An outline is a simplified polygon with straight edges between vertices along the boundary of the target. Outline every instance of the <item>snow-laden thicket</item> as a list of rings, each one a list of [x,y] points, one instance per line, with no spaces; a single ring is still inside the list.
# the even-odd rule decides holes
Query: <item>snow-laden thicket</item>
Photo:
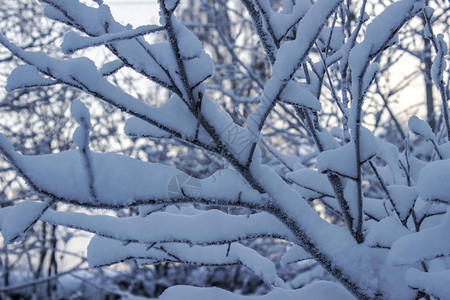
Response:
[[[10,74],[6,89],[17,89],[59,84],[76,88],[97,99],[111,104],[130,116],[124,131],[134,138],[174,139],[228,162],[230,166],[205,178],[195,178],[167,164],[150,163],[113,153],[96,153],[89,146],[91,126],[89,109],[80,101],[72,101],[71,115],[79,125],[73,136],[75,150],[40,156],[27,156],[15,151],[5,135],[0,135],[0,150],[17,172],[40,197],[40,201],[26,201],[0,211],[1,232],[6,242],[16,242],[37,220],[95,233],[88,247],[88,260],[92,268],[134,259],[143,264],[169,262],[213,266],[240,264],[251,270],[273,290],[266,295],[249,299],[352,299],[386,299],[449,298],[449,290],[450,218],[447,208],[450,201],[450,150],[446,136],[450,137],[447,101],[446,64],[448,50],[444,36],[432,33],[433,12],[423,1],[399,0],[387,7],[372,20],[368,20],[363,0],[354,31],[350,32],[336,23],[346,21],[348,9],[341,0],[286,1],[280,12],[272,11],[268,1],[242,0],[271,68],[269,78],[263,83],[253,111],[239,124],[218,104],[206,82],[215,72],[213,62],[194,33],[178,20],[176,10],[180,1],[160,0],[160,24],[133,28],[116,23],[107,5],[98,0],[90,6],[73,0],[40,0],[46,4],[45,14],[50,18],[71,26],[61,46],[63,53],[72,54],[81,49],[103,45],[118,59],[99,68],[87,57],[60,60],[41,52],[26,51],[0,35],[0,43],[25,63]],[[419,14],[428,26],[427,35],[436,53],[432,68],[433,81],[440,92],[443,110],[442,134],[435,134],[424,121],[412,116],[409,123],[409,130],[431,146],[426,161],[414,155],[414,144],[406,140],[402,151],[373,133],[363,123],[366,94],[380,70],[379,57],[397,42],[397,32]],[[286,155],[266,143],[265,125],[277,105],[283,105],[306,130],[318,151],[312,164],[290,163]],[[272,261],[242,242],[259,237],[281,239],[293,245],[280,262],[284,265],[306,259],[316,260],[336,281],[318,282],[294,291],[280,277]],[[171,93],[164,105],[156,107],[138,99],[107,78],[122,68],[130,68]],[[164,291],[160,299],[242,299],[246,298],[215,288],[176,286]],[[59,212],[51,208],[59,202],[79,207],[116,210],[137,206],[140,215],[129,217],[89,214],[84,211]],[[339,110],[339,122],[333,129],[322,126],[319,113],[329,99]],[[315,198],[335,215],[334,223],[320,216],[308,202]],[[283,172],[262,162],[262,154],[266,149],[288,169]],[[165,41],[150,43],[143,35],[165,33]],[[368,191],[367,183],[381,191],[374,197]],[[210,207],[240,208],[236,210],[217,210]],[[167,208],[177,205],[176,211]]]

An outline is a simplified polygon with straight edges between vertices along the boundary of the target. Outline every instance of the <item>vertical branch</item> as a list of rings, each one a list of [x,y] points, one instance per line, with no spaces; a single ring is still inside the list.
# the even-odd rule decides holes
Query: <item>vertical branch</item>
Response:
[[[433,87],[432,83],[431,72],[432,63],[431,58],[431,46],[430,42],[427,38],[423,38],[424,44],[424,48],[422,52],[422,55],[425,66],[424,73],[424,77],[426,96],[427,117],[427,121],[434,133],[437,130],[435,117],[434,106]]]
[[[432,44],[436,53],[436,57],[434,62],[431,68],[431,73],[432,78],[436,85],[439,90],[441,96],[443,113],[444,122],[446,127],[448,141],[450,141],[450,124],[447,99],[447,94],[443,77],[444,68],[445,64],[445,55],[447,55],[448,50],[445,42],[442,35],[435,36],[432,26],[431,21],[431,15],[427,14],[425,10],[423,12],[423,17],[425,21],[428,33],[428,37]]]
[[[443,75],[445,63],[445,56],[447,51],[447,47],[442,37],[443,36],[438,36],[437,41],[437,54],[436,61],[433,63],[438,65],[435,67],[437,68],[436,73],[434,76],[435,83],[437,86],[440,92],[442,102],[443,114],[444,122],[446,127],[447,133],[447,138],[450,142],[450,126],[449,113],[449,109],[447,101],[447,94],[445,88],[445,83],[443,79]]]
[[[185,94],[191,107],[191,109],[195,110],[196,104],[195,98],[192,90],[189,84],[185,66],[183,61],[181,57],[180,50],[177,40],[176,34],[172,22],[172,18],[173,10],[168,10],[165,4],[166,0],[159,0],[161,12],[163,13],[164,20],[165,22],[165,26],[168,37],[169,42],[171,46],[173,55],[175,56],[176,63],[180,73],[180,78],[182,82]]]
[[[91,126],[90,119],[89,111],[80,100],[73,100],[71,108],[72,115],[76,120],[79,126],[75,131],[73,137],[74,142],[78,147],[81,155],[84,162],[87,175],[88,179],[89,191],[91,196],[94,201],[97,201],[97,195],[95,189],[95,178],[91,154],[89,147],[89,139]]]
[[[83,123],[79,125],[84,127],[83,128],[84,136],[84,141],[83,145],[80,149],[80,151],[84,160],[85,164],[89,182],[89,188],[90,194],[94,200],[97,200],[97,197],[94,184],[95,184],[95,181],[93,168],[92,161],[90,153],[89,144],[89,129],[84,119],[83,118]]]
[[[38,279],[42,274],[45,258],[47,254],[46,237],[47,239],[47,224],[43,221],[41,228],[41,232],[42,236],[41,237],[41,247],[40,245],[38,264],[37,268],[34,273],[34,279]]]
[[[350,212],[350,208],[344,196],[344,191],[342,182],[338,175],[329,173],[327,175],[328,179],[331,184],[343,216],[346,224],[352,236],[357,240],[357,235],[354,229],[354,219]],[[306,126],[311,134],[316,145],[320,152],[323,152],[325,149],[322,144],[318,136],[309,112],[296,108],[297,114],[302,118],[306,120]]]
[[[260,38],[262,44],[271,64],[274,65],[276,58],[276,46],[272,40],[271,44],[271,38],[264,29],[263,19],[262,19],[261,15],[255,6],[255,3],[251,0],[242,0],[243,4],[246,8],[254,22],[257,33]]]
[[[8,246],[5,244],[3,248],[4,256],[2,267],[3,267],[3,275],[2,273],[3,281],[3,285],[5,286],[9,286],[10,282],[9,283],[10,271],[10,266],[8,250]]]
[[[393,207],[394,210],[398,217],[401,221],[404,226],[406,227],[406,225],[407,219],[403,220],[400,218],[400,214],[392,197],[385,183],[381,177],[375,165],[372,161],[373,160],[369,160],[369,164],[376,177],[382,188],[382,189]]]
[[[261,3],[261,1],[256,1],[256,5],[258,6],[265,21],[266,26],[275,47],[277,50],[280,46],[280,42],[276,37],[273,29],[270,22],[270,17],[268,13],[264,8]]]
[[[50,277],[57,274],[57,270],[56,249],[57,243],[56,230],[57,226],[52,224],[51,228],[50,245],[50,252],[49,263],[47,272],[47,276]],[[51,297],[53,289],[54,289],[54,282],[50,279],[47,284],[47,294],[50,298]]]
[[[421,10],[412,2],[408,2],[408,5],[402,6],[397,2],[388,7],[368,25],[363,41],[352,49],[349,59],[349,63],[352,74],[352,104],[355,121],[354,120],[353,134],[355,145],[355,160],[357,171],[356,181],[357,185],[357,219],[356,228],[357,242],[362,243],[364,239],[362,232],[363,222],[362,214],[363,204],[362,181],[361,158],[361,136],[362,106],[366,89],[363,82],[370,78],[365,78],[366,72],[371,60],[389,46],[389,44],[400,29],[407,21]],[[403,16],[388,23],[385,21],[394,13],[398,14],[401,7]],[[380,26],[385,26],[381,31]]]
[[[363,0],[359,13],[358,21],[355,29],[351,33],[351,20],[348,13],[347,15],[347,19],[344,26],[349,36],[347,43],[346,51],[350,52],[353,48],[355,46],[357,37],[362,27],[362,25],[365,21],[365,15],[367,0]],[[348,82],[347,71],[349,66],[348,61],[348,55],[342,60],[340,69],[342,84],[342,99],[344,108],[348,108],[349,99],[347,94],[348,88]],[[346,142],[350,141],[348,122],[348,120],[344,118],[343,123],[343,128]],[[350,8],[351,2],[352,1],[348,0],[346,2],[348,9]],[[342,13],[344,16],[345,14],[343,11]]]
[[[357,187],[357,214],[356,219],[357,219],[355,231],[356,236],[355,236],[358,243],[362,243],[364,239],[362,232],[362,225],[363,221],[362,217],[363,213],[363,205],[362,182],[361,155],[361,119],[363,99],[362,83],[365,70],[368,65],[368,61],[361,74],[358,78],[357,89],[357,94],[355,99],[357,107],[356,107],[354,140],[355,144],[355,154],[357,173],[356,179]]]

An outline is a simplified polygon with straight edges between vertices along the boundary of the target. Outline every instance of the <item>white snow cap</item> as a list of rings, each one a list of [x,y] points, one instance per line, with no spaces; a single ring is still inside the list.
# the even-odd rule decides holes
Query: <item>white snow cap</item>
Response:
[[[411,131],[415,134],[420,136],[428,140],[434,140],[435,136],[431,129],[431,127],[424,121],[420,119],[416,116],[412,116],[409,120],[408,122],[408,126]]]

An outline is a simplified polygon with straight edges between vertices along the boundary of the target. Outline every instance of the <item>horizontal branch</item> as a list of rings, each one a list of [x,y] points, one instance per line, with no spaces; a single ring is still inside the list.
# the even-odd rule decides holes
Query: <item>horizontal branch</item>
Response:
[[[266,213],[260,213],[249,215],[229,215],[217,210],[209,210],[193,215],[172,214],[165,212],[158,212],[145,216],[119,218],[110,216],[90,215],[82,213],[47,211],[40,219],[51,224],[84,230],[102,236],[122,241],[147,244],[175,242],[204,245],[222,244],[261,237],[266,237],[290,240],[294,239],[288,229],[274,217]]]
[[[188,202],[220,205],[241,206],[258,209],[263,209],[266,203],[264,196],[249,187],[239,174],[231,170],[222,170],[205,179],[200,180],[189,176],[174,168],[166,165],[155,163],[149,163],[117,154],[107,153],[108,154],[91,153],[93,173],[96,179],[95,184],[97,198],[95,202],[90,195],[86,171],[81,163],[82,159],[79,151],[72,150],[54,154],[35,156],[25,156],[15,152],[11,145],[4,135],[0,135],[0,150],[32,189],[38,193],[53,200],[88,207],[118,209],[136,205],[149,204],[171,204]]]
[[[95,46],[104,45],[108,43],[132,39],[141,36],[162,31],[166,28],[161,26],[151,25],[145,25],[137,28],[136,29],[126,30],[120,32],[105,34],[99,36],[91,37],[83,37],[72,31],[65,34],[64,40],[61,46],[63,52],[67,54],[72,54],[80,50]]]
[[[284,287],[285,285],[282,279],[278,277],[274,264],[268,259],[262,256],[254,250],[238,243],[232,243],[230,245],[214,245],[206,246],[190,245],[182,243],[173,243],[163,244],[157,247],[151,247],[150,249],[145,245],[132,243],[125,245],[118,241],[99,237],[94,237],[91,241],[88,247],[88,260],[90,265],[94,267],[113,264],[119,262],[134,259],[143,259],[143,262],[160,262],[164,261],[202,265],[214,266],[238,264],[245,265],[270,286]]]

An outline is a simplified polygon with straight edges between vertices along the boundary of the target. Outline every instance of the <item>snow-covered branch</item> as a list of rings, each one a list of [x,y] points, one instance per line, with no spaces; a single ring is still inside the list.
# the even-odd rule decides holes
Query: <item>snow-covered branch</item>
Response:
[[[381,91],[386,70],[383,52],[392,49],[401,30],[416,14],[423,13],[436,56],[432,69],[433,79],[441,91],[444,109],[442,123],[449,127],[445,78],[447,49],[444,35],[434,35],[430,10],[420,0],[398,0],[370,19],[370,3],[362,0],[358,16],[352,3],[339,0],[300,0],[283,2],[243,0],[237,3],[200,1],[191,4],[206,6],[207,21],[182,23],[181,18],[186,7],[183,1],[159,0],[160,24],[134,28],[119,24],[101,0],[90,6],[77,1],[61,0],[43,0],[46,16],[71,27],[61,47],[64,54],[70,55],[79,50],[103,45],[115,59],[99,65],[87,57],[58,59],[44,53],[25,50],[0,33],[0,43],[25,64],[11,72],[6,87],[10,91],[61,85],[78,89],[90,97],[111,105],[130,117],[125,123],[125,132],[130,138],[129,147],[138,149],[131,156],[100,151],[92,145],[97,128],[91,124],[91,111],[79,100],[73,101],[71,111],[78,126],[73,135],[73,144],[78,150],[60,149],[49,154],[33,156],[15,149],[4,134],[0,134],[0,151],[39,199],[0,209],[0,228],[7,243],[19,240],[38,221],[94,233],[87,252],[90,266],[97,267],[133,260],[141,264],[186,263],[202,266],[244,265],[260,278],[271,291],[258,299],[292,298],[343,299],[414,299],[445,296],[445,278],[448,274],[449,245],[445,244],[445,234],[450,227],[447,206],[450,202],[448,186],[450,147],[432,127],[414,117],[409,120],[410,131],[429,143],[424,148],[415,140],[393,144],[377,130],[379,115],[375,126],[364,118],[365,108],[376,86],[386,108],[390,94]],[[314,260],[322,275],[333,276],[338,283],[319,282],[297,290],[290,289],[272,256],[256,247],[264,239],[292,245],[281,260],[281,267],[287,268],[305,260]],[[116,74],[126,74],[129,70],[158,85],[164,91],[154,93],[157,99],[146,98],[123,88]],[[232,299],[246,298],[217,289],[181,287],[170,287],[159,299],[214,297]],[[69,204],[75,211],[56,211],[53,206],[58,203]],[[85,213],[88,208],[108,209],[117,216],[104,213]],[[159,42],[143,39],[145,35],[158,35]],[[434,281],[436,286],[423,284]]]

